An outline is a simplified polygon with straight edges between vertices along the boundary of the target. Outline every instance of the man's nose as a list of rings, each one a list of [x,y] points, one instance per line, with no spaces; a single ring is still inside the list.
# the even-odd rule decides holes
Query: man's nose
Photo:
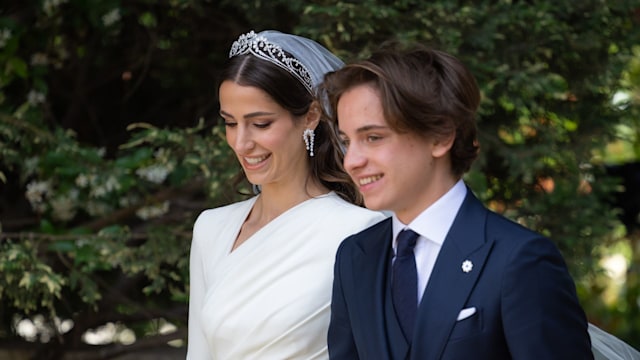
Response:
[[[346,147],[346,151],[343,162],[344,167],[346,171],[350,173],[350,172],[363,166],[366,162],[366,158],[363,152],[355,146],[351,145]]]

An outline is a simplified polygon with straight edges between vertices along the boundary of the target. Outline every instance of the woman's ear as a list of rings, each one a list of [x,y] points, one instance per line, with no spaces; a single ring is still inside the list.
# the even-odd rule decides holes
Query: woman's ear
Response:
[[[313,101],[309,108],[309,110],[305,116],[305,126],[306,128],[315,130],[319,123],[322,116],[322,110],[319,105],[318,101]]]

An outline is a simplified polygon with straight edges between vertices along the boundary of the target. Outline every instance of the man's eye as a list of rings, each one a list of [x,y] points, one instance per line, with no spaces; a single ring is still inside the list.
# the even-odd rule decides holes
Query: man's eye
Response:
[[[236,127],[238,123],[227,121],[224,122],[225,127]]]
[[[366,139],[367,139],[367,142],[374,142],[381,139],[383,137],[376,135],[368,135]]]

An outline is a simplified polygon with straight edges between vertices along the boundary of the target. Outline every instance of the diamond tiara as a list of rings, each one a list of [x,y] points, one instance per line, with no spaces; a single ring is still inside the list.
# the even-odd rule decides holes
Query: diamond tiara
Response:
[[[300,61],[293,57],[288,56],[281,47],[276,44],[269,42],[266,37],[256,34],[253,30],[248,33],[242,35],[233,43],[229,54],[229,58],[250,53],[260,58],[270,62],[284,69],[296,77],[307,89],[312,94],[312,79],[308,70]]]

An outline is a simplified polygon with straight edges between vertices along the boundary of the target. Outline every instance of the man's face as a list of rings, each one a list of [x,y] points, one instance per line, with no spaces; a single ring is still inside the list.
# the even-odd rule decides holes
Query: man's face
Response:
[[[390,128],[385,118],[378,90],[369,84],[362,84],[349,89],[340,97],[337,107],[337,114],[340,135],[346,149],[344,164],[345,168],[363,195],[366,207],[376,210],[392,210],[403,222],[408,223],[440,196],[440,188],[438,170],[435,164],[434,154],[439,155],[437,142],[423,138],[411,133],[399,133]]]

